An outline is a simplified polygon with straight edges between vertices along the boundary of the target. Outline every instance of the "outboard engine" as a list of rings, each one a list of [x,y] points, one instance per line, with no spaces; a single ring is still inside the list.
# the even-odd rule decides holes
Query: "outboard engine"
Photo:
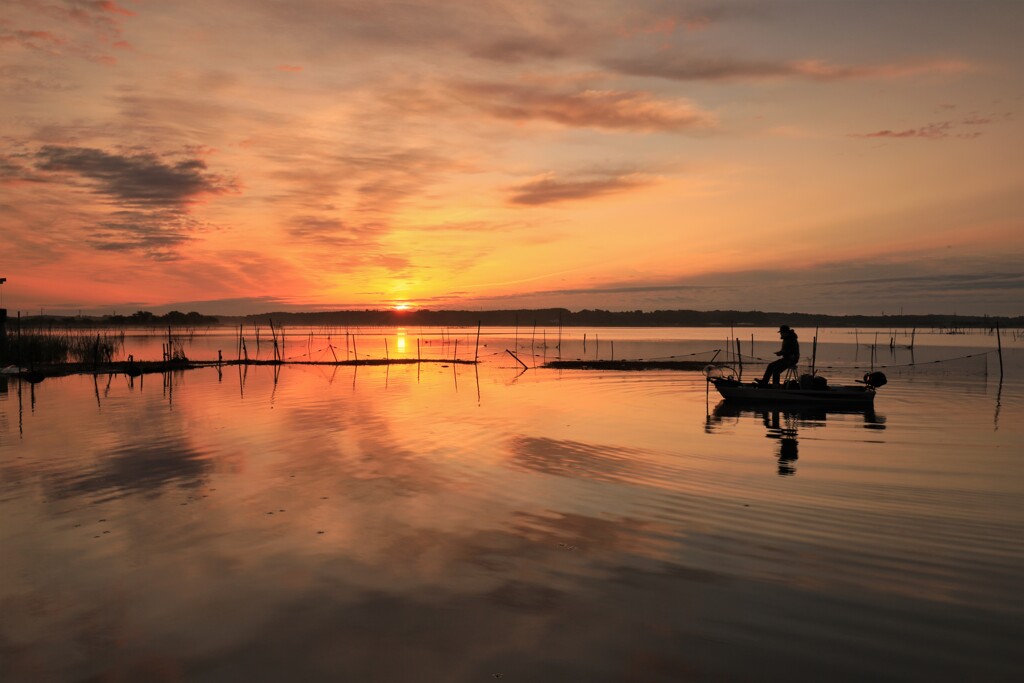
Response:
[[[887,384],[887,379],[883,372],[875,371],[864,374],[863,382],[867,385],[873,388],[878,388]]]

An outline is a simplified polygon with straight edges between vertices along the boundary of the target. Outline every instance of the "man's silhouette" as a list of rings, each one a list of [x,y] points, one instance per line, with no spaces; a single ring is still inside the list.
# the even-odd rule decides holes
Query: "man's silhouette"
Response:
[[[780,382],[780,376],[782,372],[797,365],[800,357],[800,352],[797,334],[787,325],[782,325],[779,329],[779,333],[782,339],[782,348],[775,353],[779,358],[768,365],[763,377],[758,384],[767,385],[770,376],[773,384],[777,386]]]

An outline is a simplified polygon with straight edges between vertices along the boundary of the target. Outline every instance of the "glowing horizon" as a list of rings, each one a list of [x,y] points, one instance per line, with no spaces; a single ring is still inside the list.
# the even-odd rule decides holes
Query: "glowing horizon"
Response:
[[[0,219],[4,227],[4,302],[9,309],[61,313],[183,309],[225,315],[275,310],[462,308],[744,309],[873,314],[902,307],[909,313],[1023,314],[1022,142],[1019,28],[1024,22],[1024,6],[1014,2],[930,3],[926,13],[908,3],[744,3],[480,2],[360,2],[312,0],[205,3],[25,1],[13,2],[0,23],[5,133],[0,139]]]

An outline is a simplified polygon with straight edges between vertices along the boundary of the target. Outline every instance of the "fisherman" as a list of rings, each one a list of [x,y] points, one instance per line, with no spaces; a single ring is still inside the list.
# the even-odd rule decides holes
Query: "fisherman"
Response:
[[[764,386],[768,384],[768,378],[772,377],[772,384],[779,385],[781,372],[796,366],[800,358],[800,352],[797,334],[787,325],[781,325],[779,331],[782,341],[781,349],[774,354],[781,358],[770,363],[767,367],[763,377],[757,384]]]

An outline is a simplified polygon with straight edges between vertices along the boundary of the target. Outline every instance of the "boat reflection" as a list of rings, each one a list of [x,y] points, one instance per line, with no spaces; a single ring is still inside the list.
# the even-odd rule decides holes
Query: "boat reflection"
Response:
[[[723,424],[737,425],[745,418],[759,419],[766,430],[766,437],[777,442],[776,455],[778,467],[777,472],[779,476],[793,476],[796,472],[796,462],[799,457],[798,430],[825,427],[829,415],[862,416],[864,429],[885,430],[885,416],[877,414],[872,406],[859,407],[800,404],[773,405],[723,400],[717,404],[707,417],[706,432],[713,433]]]

